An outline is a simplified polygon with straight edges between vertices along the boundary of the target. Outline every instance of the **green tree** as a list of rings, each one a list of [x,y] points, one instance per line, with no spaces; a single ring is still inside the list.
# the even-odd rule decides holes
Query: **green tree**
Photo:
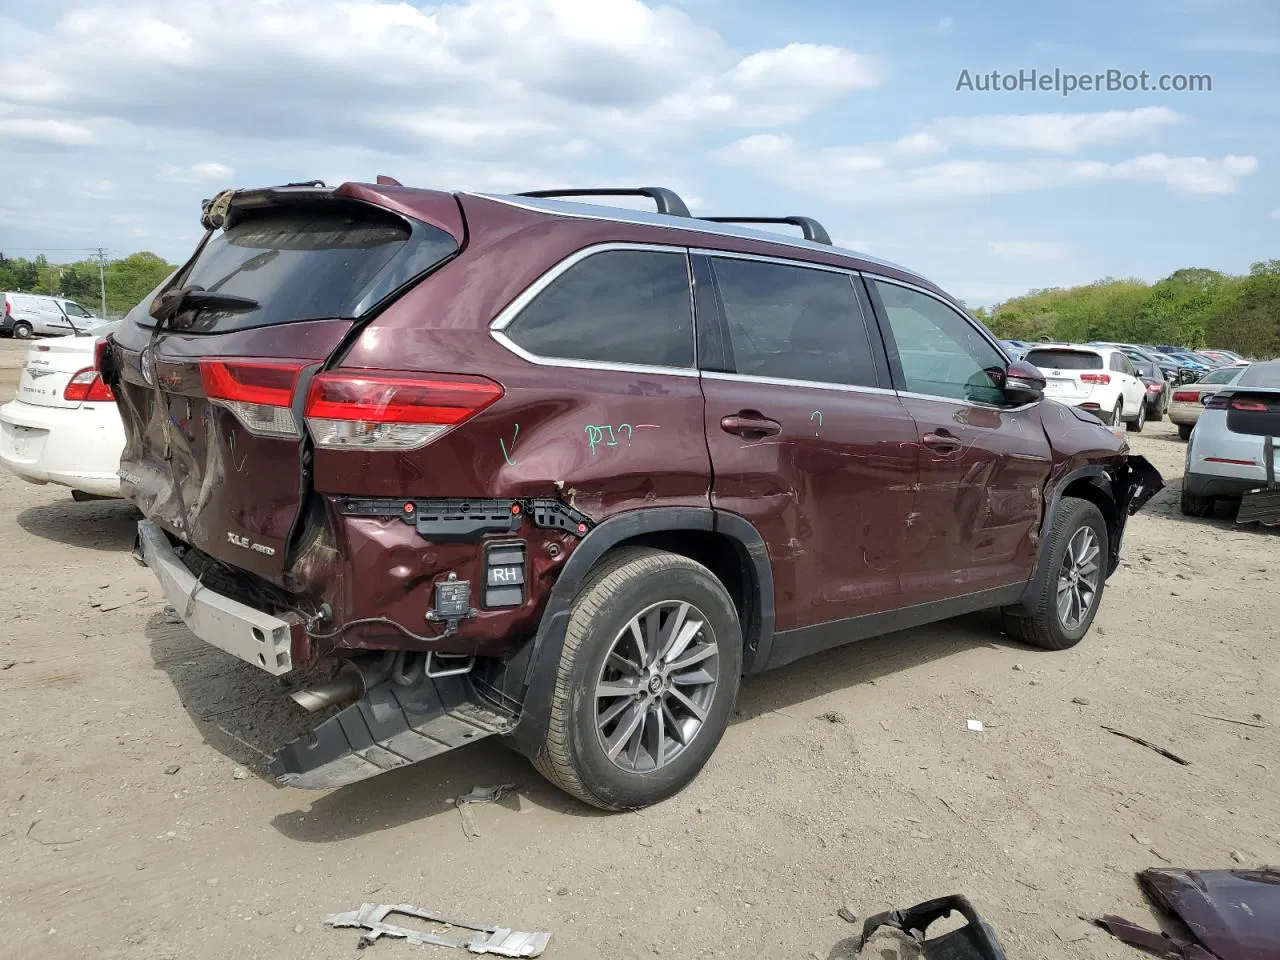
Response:
[[[125,313],[132,308],[176,268],[152,252],[140,252],[109,263],[106,268],[106,280],[108,312],[112,314]]]

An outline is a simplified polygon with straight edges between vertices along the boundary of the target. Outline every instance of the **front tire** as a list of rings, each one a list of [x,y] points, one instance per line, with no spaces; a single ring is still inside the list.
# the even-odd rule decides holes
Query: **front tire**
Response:
[[[646,547],[631,547],[609,554],[588,578],[574,602],[559,666],[545,745],[535,760],[536,769],[553,783],[584,802],[606,810],[638,809],[668,798],[690,783],[709,759],[726,729],[736,701],[742,661],[742,635],[736,608],[724,586],[706,567],[684,556]]]
[[[1109,561],[1109,535],[1105,521],[1097,506],[1086,500],[1069,497],[1063,500],[1054,518],[1045,547],[1045,562],[1030,586],[1029,599],[1017,608],[1005,608],[1002,614],[1005,632],[1025,642],[1045,649],[1062,650],[1076,645],[1089,630],[1101,602]]]
[[[33,328],[28,324],[24,322],[16,322],[13,327],[12,332],[12,338],[23,340],[31,339],[33,335]]]

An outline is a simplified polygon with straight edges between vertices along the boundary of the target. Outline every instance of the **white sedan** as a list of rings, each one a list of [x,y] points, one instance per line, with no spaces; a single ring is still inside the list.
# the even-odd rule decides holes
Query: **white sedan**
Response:
[[[38,484],[52,483],[70,487],[75,497],[120,497],[118,470],[125,439],[121,421],[112,393],[96,370],[96,345],[117,327],[115,322],[93,328],[87,335],[40,342],[32,346],[20,379],[17,398],[0,408],[0,464],[26,481]]]

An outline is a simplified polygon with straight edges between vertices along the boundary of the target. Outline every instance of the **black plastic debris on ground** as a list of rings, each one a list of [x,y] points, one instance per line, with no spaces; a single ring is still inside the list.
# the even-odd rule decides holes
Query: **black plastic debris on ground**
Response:
[[[1139,873],[1136,879],[1149,898],[1180,924],[1179,935],[1149,930],[1120,917],[1108,914],[1094,922],[1124,942],[1159,956],[1196,960],[1280,960],[1280,868],[1268,867],[1258,870],[1199,870],[1172,868],[1150,868]]]
[[[924,960],[1007,960],[1006,955],[993,930],[977,913],[965,897],[954,895],[924,902],[913,907],[888,911],[868,918],[864,923],[859,949],[864,946],[879,928],[887,927],[902,931],[916,941]],[[927,928],[940,919],[948,918],[954,912],[958,912],[966,921],[966,925],[931,939],[927,939]]]

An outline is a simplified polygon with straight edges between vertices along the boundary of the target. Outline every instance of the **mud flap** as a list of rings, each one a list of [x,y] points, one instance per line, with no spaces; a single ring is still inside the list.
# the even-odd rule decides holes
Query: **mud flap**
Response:
[[[358,781],[435,756],[495,734],[506,734],[515,726],[512,718],[480,704],[466,675],[433,678],[422,675],[411,686],[388,680],[371,687],[362,698],[321,723],[314,731],[282,747],[270,763],[270,768],[280,784],[307,789],[327,789]]]

